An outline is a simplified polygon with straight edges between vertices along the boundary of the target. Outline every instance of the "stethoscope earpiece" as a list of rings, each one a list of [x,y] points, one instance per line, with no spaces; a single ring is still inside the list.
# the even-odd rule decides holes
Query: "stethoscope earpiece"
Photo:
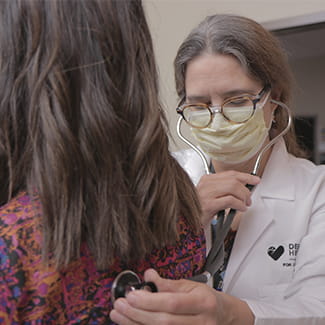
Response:
[[[141,282],[140,278],[133,272],[129,270],[125,270],[118,274],[118,275],[115,279],[112,285],[112,300],[113,304],[118,298],[126,297],[127,294],[132,291],[139,289],[145,289],[152,292],[157,292],[158,290],[156,286],[153,282]]]

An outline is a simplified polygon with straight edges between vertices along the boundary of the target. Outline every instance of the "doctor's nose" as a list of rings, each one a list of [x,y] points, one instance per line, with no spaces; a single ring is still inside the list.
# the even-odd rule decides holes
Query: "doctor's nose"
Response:
[[[220,110],[220,107],[216,106],[214,107],[212,107],[211,111],[213,112],[211,125],[211,128],[216,129],[220,128],[220,127],[225,121],[225,120]]]

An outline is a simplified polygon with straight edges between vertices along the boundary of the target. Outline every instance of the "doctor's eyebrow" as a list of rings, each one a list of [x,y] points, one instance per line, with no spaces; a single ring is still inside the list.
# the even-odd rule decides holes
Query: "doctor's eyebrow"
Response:
[[[206,103],[210,102],[210,96],[197,96],[193,95],[195,96],[186,96],[185,101],[185,102],[190,103],[188,102],[197,103]]]
[[[244,95],[249,95],[253,96],[257,95],[260,90],[253,89],[249,88],[251,89],[235,89],[231,90],[218,94],[218,96],[225,100],[229,98]],[[187,98],[185,99],[187,103],[208,103],[212,102],[210,96],[200,95],[190,95],[185,97]]]
[[[255,89],[235,89],[228,91],[225,92],[220,94],[221,97],[225,99],[228,98],[243,95],[257,95],[260,91],[263,88],[261,87],[262,88],[257,90]]]

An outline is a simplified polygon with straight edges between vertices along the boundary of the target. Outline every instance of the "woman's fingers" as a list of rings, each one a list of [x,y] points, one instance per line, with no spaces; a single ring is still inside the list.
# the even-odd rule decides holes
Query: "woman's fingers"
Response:
[[[117,301],[115,305],[115,309],[110,313],[111,320],[120,325],[148,325],[157,324],[162,325],[166,324],[181,325],[193,325],[201,324],[205,323],[201,321],[201,315],[188,315],[169,313],[164,312],[160,311],[149,311],[134,307],[126,301]]]
[[[115,310],[111,312],[111,316],[112,320],[122,325],[151,324],[189,324],[204,324],[211,320],[215,322],[217,306],[217,299],[215,291],[206,285],[186,280],[168,280],[160,278],[158,274],[152,270],[145,272],[145,281],[152,281],[158,286],[158,293],[153,293],[142,290],[137,290],[128,294],[126,298],[121,298],[116,301],[114,305]]]
[[[244,173],[233,171],[227,171],[216,174],[212,174],[203,176],[197,186],[197,189],[201,204],[203,213],[203,224],[208,223],[218,211],[223,210],[228,208],[232,208],[244,212],[251,203],[251,192],[246,186],[246,184],[257,185],[260,181],[259,177]]]
[[[237,172],[231,171],[216,174],[204,175],[201,179],[197,186],[197,188],[200,194],[212,197],[221,197],[225,195],[232,195],[240,199],[244,199],[250,196],[250,192],[246,185],[246,184],[257,185],[260,181],[259,177],[248,174]]]
[[[142,325],[146,323],[140,323],[136,321],[137,315],[136,316],[137,310],[131,306],[127,303],[126,299],[122,298],[120,298],[115,302],[114,307],[115,307],[110,313],[110,319],[115,323],[121,325]]]

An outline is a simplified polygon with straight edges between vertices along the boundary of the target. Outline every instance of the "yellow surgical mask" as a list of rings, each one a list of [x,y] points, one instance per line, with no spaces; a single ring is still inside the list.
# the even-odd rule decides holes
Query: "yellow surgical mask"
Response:
[[[254,114],[246,123],[235,124],[228,121],[220,114],[215,114],[214,118],[209,127],[201,129],[195,128],[191,128],[192,133],[202,150],[213,159],[219,161],[229,164],[235,164],[247,161],[255,155],[262,147],[266,139],[269,135],[269,131],[271,127],[272,120],[271,119],[269,127],[266,126],[262,107],[256,109]]]

